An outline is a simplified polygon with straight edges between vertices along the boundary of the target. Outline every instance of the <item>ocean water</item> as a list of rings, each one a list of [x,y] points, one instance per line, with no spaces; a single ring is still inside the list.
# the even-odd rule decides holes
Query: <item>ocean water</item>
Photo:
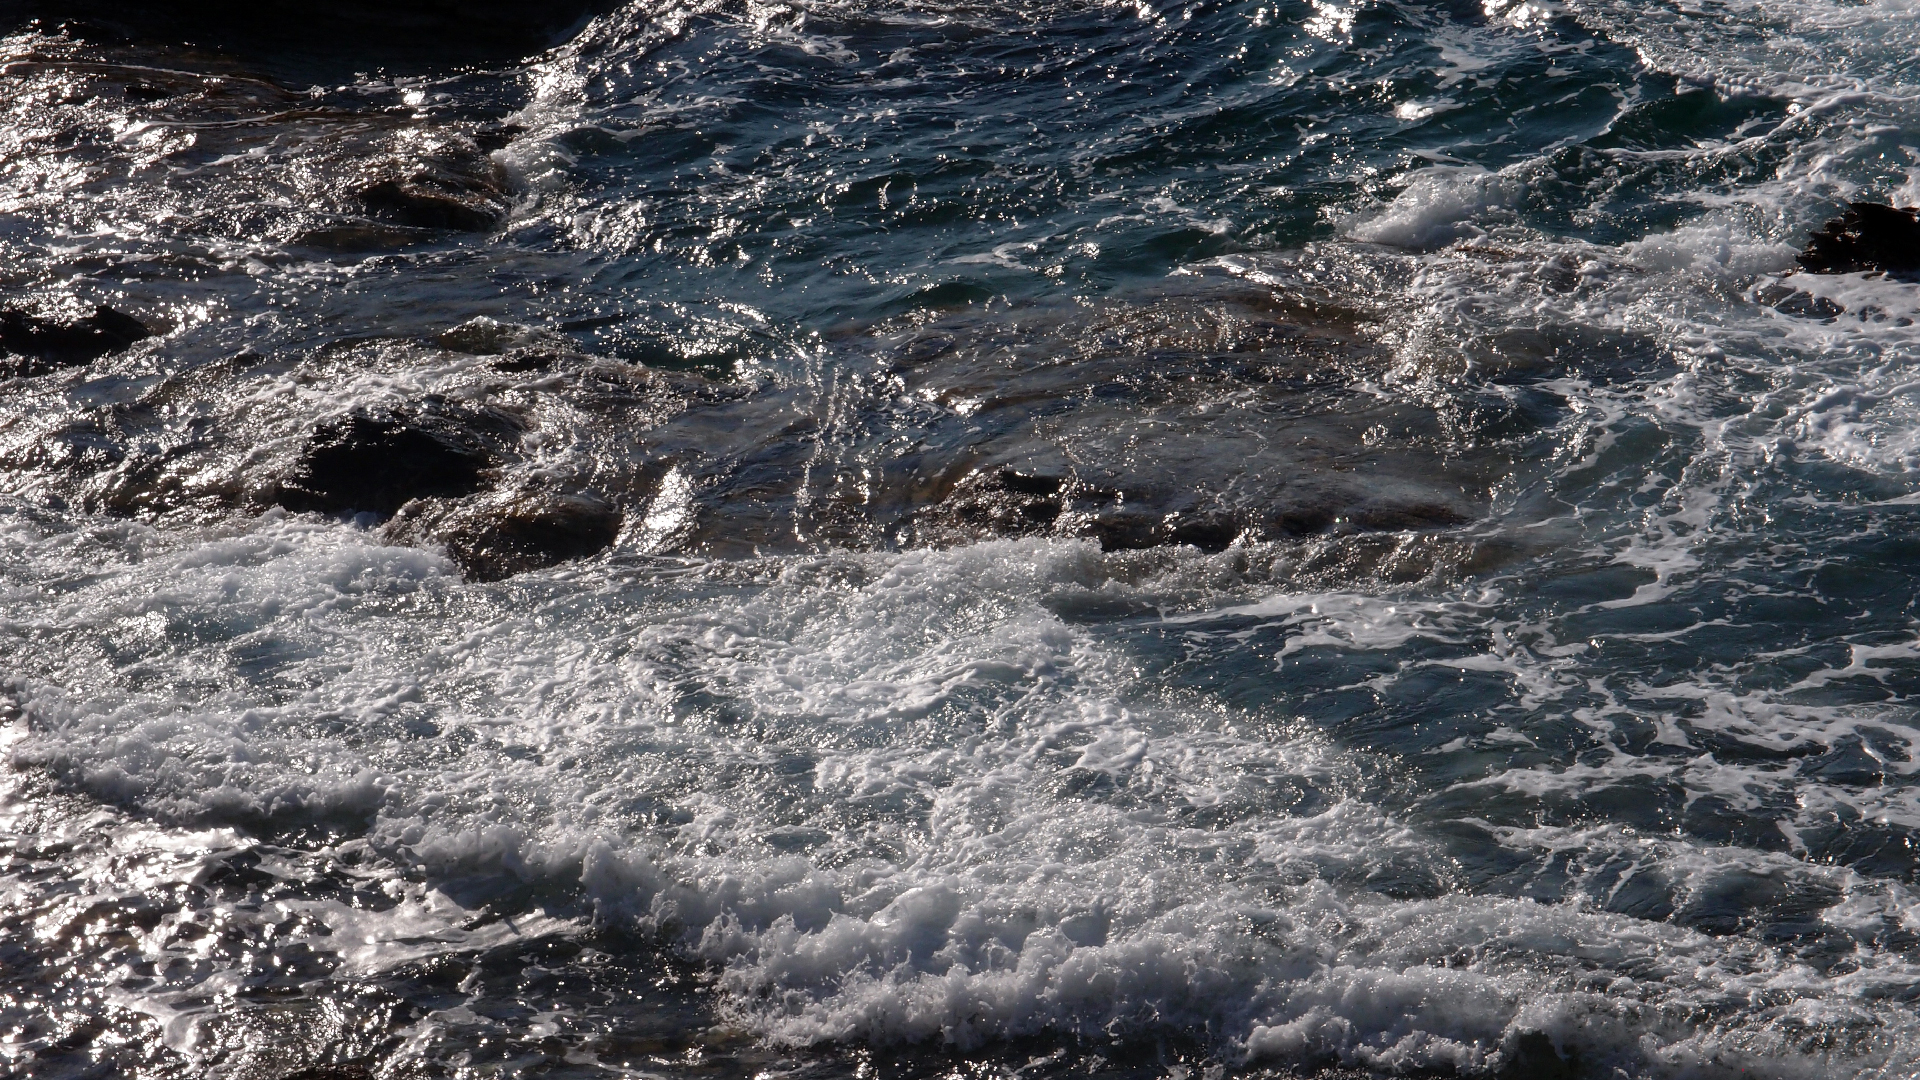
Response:
[[[1907,0],[1553,2],[656,0],[508,30],[511,4],[422,27],[356,8],[348,25],[220,25],[0,7],[0,301],[52,317],[110,304],[154,331],[130,350],[0,383],[0,1073],[38,1078],[972,1077],[1908,1077],[1920,1072],[1920,286],[1871,274],[1797,274],[1797,247],[1850,199],[1920,204],[1920,9]],[[329,429],[349,416],[449,416],[493,440],[477,480],[386,520],[393,507],[305,507],[287,494]],[[588,555],[503,575],[475,571],[458,533],[561,491],[612,508],[618,534]],[[368,196],[369,177],[439,169],[481,221]]]

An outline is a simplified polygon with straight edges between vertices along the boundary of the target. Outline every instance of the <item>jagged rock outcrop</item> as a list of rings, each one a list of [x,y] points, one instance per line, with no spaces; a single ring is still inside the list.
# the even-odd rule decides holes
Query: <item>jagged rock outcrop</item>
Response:
[[[107,355],[123,351],[153,334],[137,319],[103,305],[86,318],[66,319],[39,316],[13,308],[0,309],[0,376],[32,376],[64,367],[82,366]]]
[[[509,197],[505,172],[472,137],[460,133],[411,131],[397,138],[393,152],[372,164],[352,187],[352,198],[376,221],[409,229],[461,231],[485,231],[499,225],[507,216]]]
[[[1194,471],[1188,484],[1169,483],[1165,478],[1123,473],[1112,478],[1127,486],[1111,487],[1086,482],[1076,474],[1055,475],[1001,468],[974,472],[961,479],[946,496],[911,516],[904,531],[911,537],[935,542],[988,536],[1065,535],[1096,539],[1104,550],[1134,550],[1175,544],[1217,553],[1239,540],[1285,539],[1335,532],[1426,530],[1461,524],[1472,518],[1463,501],[1417,492],[1369,492],[1355,485],[1308,476],[1270,485],[1265,497],[1236,501],[1223,490],[1222,477]]]
[[[444,546],[470,580],[492,581],[595,554],[612,545],[619,535],[624,515],[611,502],[595,494],[534,489],[499,493],[463,500],[439,498],[417,500],[404,505],[384,530],[388,538],[405,543],[435,543]]]
[[[1843,215],[1812,234],[1798,261],[1803,269],[1815,274],[1837,274],[1878,271],[1907,280],[1920,280],[1920,208],[1899,208],[1881,203],[1857,202],[1849,204]]]
[[[367,512],[386,518],[414,499],[454,497],[476,493],[486,487],[490,473],[503,461],[511,441],[521,432],[520,422],[502,410],[465,407],[430,398],[414,406],[354,412],[322,422],[309,438],[292,473],[280,482],[275,501],[289,509],[338,513]]]

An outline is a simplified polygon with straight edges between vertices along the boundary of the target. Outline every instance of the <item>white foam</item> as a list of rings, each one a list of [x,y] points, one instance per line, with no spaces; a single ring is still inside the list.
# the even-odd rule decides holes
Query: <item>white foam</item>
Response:
[[[1738,221],[1707,218],[1667,232],[1655,234],[1623,246],[1624,254],[1635,264],[1657,272],[1748,278],[1793,269],[1797,250],[1791,244],[1754,235]]]
[[[1481,231],[1478,224],[1489,212],[1509,206],[1524,192],[1524,184],[1515,177],[1475,167],[1436,167],[1416,171],[1384,210],[1348,225],[1348,234],[1361,241],[1415,249],[1431,248]]]
[[[181,542],[144,534],[142,557],[100,556],[95,579],[58,595],[28,592],[11,625],[21,662],[40,668],[14,759],[183,824],[366,817],[370,850],[435,875],[501,874],[572,887],[720,970],[726,1012],[774,1041],[937,1039],[964,1046],[1040,1032],[1210,1031],[1253,1059],[1332,1058],[1377,1068],[1497,1068],[1527,1030],[1638,1073],[1684,1075],[1708,1059],[1781,1076],[1894,1060],[1892,1049],[1809,1049],[1776,1031],[1806,1009],[1834,1011],[1888,1038],[1905,1038],[1911,1019],[1760,945],[1563,905],[1470,896],[1400,902],[1342,885],[1394,864],[1447,873],[1424,834],[1356,794],[1369,766],[1306,735],[1283,738],[1205,703],[1168,703],[1137,682],[1126,650],[1051,613],[1053,599],[1121,588],[1091,546],[1036,542],[764,563],[743,581],[551,573],[500,586],[462,586],[432,555],[377,546],[352,529],[268,517],[241,534]],[[1310,649],[1396,650],[1415,637],[1471,645],[1476,607],[1331,595],[1224,605],[1183,625],[1204,634],[1208,619],[1279,619]],[[380,915],[320,903],[304,913],[331,932],[316,944],[369,971],[404,957],[482,947],[445,896],[424,891]],[[45,645],[128,636],[172,678],[150,685],[95,648]],[[1766,992],[1774,1002],[1713,1025],[1690,1019],[1705,1000]],[[1262,806],[1267,785],[1305,783],[1324,795],[1304,813]],[[1841,882],[1853,923],[1877,925],[1871,885]],[[37,540],[44,573],[80,539],[56,528]],[[1240,806],[1211,825],[1187,815]],[[1660,865],[1696,856],[1676,842]]]

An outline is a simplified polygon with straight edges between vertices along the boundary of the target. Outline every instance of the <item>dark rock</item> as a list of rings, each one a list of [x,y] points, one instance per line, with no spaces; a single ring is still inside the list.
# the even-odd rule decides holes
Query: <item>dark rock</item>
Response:
[[[1189,546],[1208,552],[1223,551],[1247,531],[1245,526],[1233,517],[1225,514],[1194,514],[1175,517],[1163,523],[1168,542],[1176,545]]]
[[[430,340],[440,348],[471,355],[496,357],[491,366],[496,370],[507,373],[523,373],[547,370],[564,361],[574,366],[588,362],[589,358],[579,353],[567,339],[557,334],[530,326],[502,322],[486,317],[478,317],[442,332]]]
[[[944,505],[946,523],[965,531],[988,535],[1021,535],[1043,532],[1060,517],[1075,495],[1080,493],[1077,487],[1069,490],[1068,481],[1062,477],[1030,474],[1008,468],[979,472],[964,478],[954,486]]]
[[[323,422],[308,440],[293,474],[280,482],[275,501],[289,509],[328,512],[371,512],[387,517],[414,499],[468,495],[485,488],[491,471],[503,460],[509,441],[521,431],[517,419],[497,410],[471,410],[429,401],[420,407],[376,412],[359,411]]]
[[[462,231],[485,231],[498,225],[508,213],[508,196],[504,172],[474,140],[461,136],[443,136],[431,140],[421,137],[369,171],[353,192],[354,198],[377,220],[404,228]]]
[[[1826,322],[1831,322],[1844,312],[1844,308],[1830,299],[1813,295],[1777,282],[1762,285],[1756,292],[1756,299],[1787,315]]]
[[[1076,531],[1097,540],[1104,551],[1135,550],[1168,545],[1189,546],[1210,553],[1223,551],[1244,535],[1261,536],[1264,532],[1252,515],[1218,510],[1160,513],[1150,506],[1123,507],[1095,512],[1090,521]],[[1294,535],[1286,529],[1274,530],[1281,535]]]
[[[176,447],[150,454],[130,455],[98,478],[84,505],[119,516],[151,518],[190,501],[189,480],[192,471],[178,469],[180,459],[189,457],[198,447],[189,445]]]
[[[1884,203],[1850,203],[1844,214],[1810,236],[1806,250],[1798,257],[1801,267],[1818,275],[1881,271],[1904,280],[1920,278],[1920,210],[1894,207]]]
[[[566,354],[555,351],[535,349],[522,349],[499,357],[491,363],[493,368],[503,373],[520,374],[545,371],[567,358]]]
[[[443,545],[471,580],[492,581],[594,554],[611,545],[620,533],[623,517],[617,508],[595,495],[576,493],[524,492],[498,497],[469,500],[423,499],[405,505],[387,527],[388,538],[409,543],[437,542]]]
[[[558,339],[532,327],[511,323],[505,323],[486,317],[478,317],[444,331],[433,337],[433,344],[443,349],[474,355],[500,355],[531,345],[544,344],[552,347],[563,343],[564,339]]]
[[[1188,472],[1189,486],[1170,485],[1164,478],[1135,473],[1113,487],[1111,476],[1102,476],[1103,483],[1004,468],[975,471],[915,512],[895,535],[901,541],[947,543],[982,536],[1060,535],[1092,538],[1106,551],[1138,550],[1166,546],[1187,546],[1211,553],[1225,550],[1240,540],[1278,539],[1364,531],[1414,532],[1456,526],[1472,519],[1462,508],[1412,494],[1382,497],[1324,483],[1276,484],[1262,492],[1263,501],[1232,503],[1207,490],[1216,479],[1200,469]]]
[[[1838,740],[1826,754],[1804,760],[1800,766],[1801,773],[1827,783],[1854,786],[1870,786],[1882,783],[1886,772],[1885,764],[1866,750],[1861,738],[1849,734]]]
[[[872,395],[824,427],[801,392],[763,386],[746,399],[690,406],[679,416],[655,421],[644,437],[644,460],[674,462],[691,486],[685,526],[672,548],[719,555],[777,550],[785,545],[939,547],[1018,537],[1094,540],[1110,552],[1182,546],[1212,553],[1312,537],[1314,548],[1355,548],[1317,539],[1382,532],[1368,566],[1460,566],[1471,545],[1419,537],[1473,521],[1487,502],[1487,477],[1505,474],[1510,439],[1529,430],[1516,421],[1467,453],[1460,436],[1491,429],[1477,417],[1441,418],[1423,403],[1358,392],[1393,360],[1368,330],[1341,310],[1308,309],[1239,284],[1178,281],[1147,301],[962,313],[863,338],[883,365]],[[641,456],[609,446],[602,460]]]
[[[1439,502],[1365,504],[1353,510],[1345,523],[1362,530],[1388,531],[1405,531],[1441,528],[1462,524],[1471,519],[1456,508]]]
[[[1021,494],[1037,496],[1051,496],[1059,494],[1065,483],[1064,477],[1047,475],[1031,475],[1011,469],[1003,469],[1000,473],[1001,483],[1010,491]]]
[[[502,149],[527,130],[524,126],[510,123],[484,125],[473,133],[472,139],[480,149],[489,152]]]
[[[1161,519],[1155,514],[1142,510],[1121,509],[1097,515],[1085,531],[1099,541],[1102,551],[1137,550],[1157,546],[1166,540]]]
[[[440,182],[439,178],[429,174],[380,180],[362,189],[357,195],[368,209],[405,227],[457,231],[483,231],[497,224],[504,217],[504,208],[496,201]]]
[[[153,335],[138,319],[100,305],[88,318],[68,321],[38,317],[12,308],[0,309],[0,348],[12,356],[0,362],[0,373],[12,375],[34,375],[62,367],[81,366],[112,353],[123,351],[137,342]]]
[[[99,414],[68,417],[42,430],[37,438],[21,441],[15,451],[0,458],[0,468],[53,472],[87,473],[116,466],[125,460],[126,452],[117,432]]]
[[[1516,1037],[1512,1049],[1506,1054],[1506,1062],[1498,1074],[1500,1080],[1579,1080],[1583,1073],[1579,1055],[1573,1054],[1563,1057],[1549,1036],[1540,1032],[1523,1032]]]
[[[1166,545],[1187,546],[1211,553],[1225,550],[1239,539],[1280,539],[1362,531],[1410,532],[1443,528],[1467,523],[1472,518],[1461,510],[1438,502],[1380,502],[1351,506],[1355,493],[1315,488],[1300,496],[1303,502],[1260,506],[1213,505],[1195,509],[1164,510],[1169,503],[1188,502],[1192,496],[1149,491],[1134,501],[1137,505],[1098,510],[1075,532],[1098,540],[1103,550],[1132,550]],[[1326,503],[1311,501],[1324,496]]]

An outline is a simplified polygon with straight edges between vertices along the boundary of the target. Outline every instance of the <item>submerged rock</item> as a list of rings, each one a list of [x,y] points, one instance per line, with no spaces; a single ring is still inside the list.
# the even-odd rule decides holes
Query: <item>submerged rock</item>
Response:
[[[566,492],[524,491],[464,500],[420,499],[403,506],[386,528],[387,538],[404,543],[437,543],[443,545],[471,580],[491,581],[595,554],[611,545],[618,538],[624,518],[618,508],[595,494]]]
[[[14,308],[0,309],[0,350],[8,355],[0,358],[0,374],[17,376],[40,374],[58,368],[84,365],[107,355],[119,352],[153,335],[141,321],[103,305],[86,318],[65,321],[32,315]]]
[[[1173,545],[1217,553],[1240,541],[1283,539],[1338,532],[1426,530],[1462,524],[1472,519],[1470,508],[1435,492],[1367,488],[1303,472],[1255,479],[1251,484],[1225,470],[1203,470],[1181,461],[1187,482],[1177,483],[1149,469],[1093,470],[1127,486],[1102,487],[1079,478],[1032,476],[1005,468],[971,473],[935,504],[914,514],[902,530],[902,539],[937,543],[991,536],[1052,534],[1093,538],[1107,552]]]
[[[358,411],[322,422],[309,439],[292,474],[280,482],[275,501],[289,509],[328,512],[370,512],[386,517],[414,499],[468,495],[486,488],[490,472],[502,461],[508,442],[521,432],[519,421],[501,410],[464,408],[430,400],[414,408],[396,408],[378,412]]]
[[[505,171],[472,139],[460,134],[414,132],[402,137],[397,151],[369,169],[353,189],[353,198],[377,221],[410,229],[465,231],[485,231],[505,220],[509,204]]]
[[[1814,295],[1781,282],[1769,282],[1760,286],[1755,293],[1756,299],[1789,316],[1827,322],[1831,322],[1846,310],[1839,304],[1828,298]]]
[[[848,332],[829,396],[804,380],[737,384],[737,395],[685,394],[685,409],[623,426],[620,440],[603,442],[593,487],[675,528],[635,533],[648,550],[731,557],[800,549],[947,546],[1005,537],[1088,538],[1109,551],[1183,546],[1214,552],[1245,544],[1369,533],[1412,534],[1457,526],[1484,514],[1491,480],[1511,473],[1505,431],[1473,448],[1461,444],[1494,430],[1477,416],[1441,415],[1418,397],[1370,392],[1393,359],[1354,312],[1278,298],[1262,289],[1205,280],[1170,284],[1146,301],[1051,305],[953,314]],[[597,412],[588,367],[569,367],[569,398]],[[634,461],[673,471],[657,496]],[[1501,415],[1517,434],[1530,417]]]
[[[22,404],[0,428],[0,464],[16,466],[9,484],[85,507],[145,518],[286,509],[382,519],[387,540],[443,547],[473,579],[494,580],[602,551],[631,529],[635,550],[726,557],[836,548],[949,546],[1011,536],[1091,540],[1112,553],[1158,548],[1314,550],[1331,577],[1420,575],[1423,567],[1480,565],[1477,542],[1450,530],[1484,515],[1491,480],[1512,474],[1511,439],[1552,415],[1439,412],[1423,397],[1375,390],[1393,357],[1349,312],[1280,301],[1259,290],[1201,280],[1140,301],[959,314],[851,331],[842,338],[833,391],[776,373],[723,381],[590,355],[558,330],[475,317],[433,334],[354,343],[296,358],[241,355],[177,373],[59,426]],[[407,401],[391,397],[402,384],[418,387]]]
[[[499,144],[498,130],[471,133],[451,128],[409,127],[372,142],[343,146],[313,173],[324,176],[323,167],[338,167],[345,177],[325,183],[315,194],[317,205],[289,215],[287,236],[294,244],[336,251],[390,250],[436,239],[448,232],[484,232],[505,222],[512,202],[506,173],[488,149]]]
[[[1390,360],[1349,312],[1281,303],[1261,293],[1200,285],[1152,303],[1088,312],[1031,313],[1009,333],[946,322],[929,325],[898,342],[902,357],[894,369],[907,398],[948,407],[947,414],[928,413],[916,449],[884,464],[859,492],[868,511],[881,517],[893,543],[945,545],[990,537],[1040,535],[1094,539],[1108,552],[1180,545],[1213,552],[1244,542],[1375,531],[1407,532],[1454,526],[1475,518],[1485,502],[1486,481],[1473,461],[1439,451],[1446,433],[1425,410],[1354,390]]]
[[[1798,261],[1805,270],[1818,274],[1838,274],[1879,271],[1904,279],[1920,278],[1920,208],[1897,208],[1886,204],[1858,202],[1849,204],[1843,215],[1812,234]]]

